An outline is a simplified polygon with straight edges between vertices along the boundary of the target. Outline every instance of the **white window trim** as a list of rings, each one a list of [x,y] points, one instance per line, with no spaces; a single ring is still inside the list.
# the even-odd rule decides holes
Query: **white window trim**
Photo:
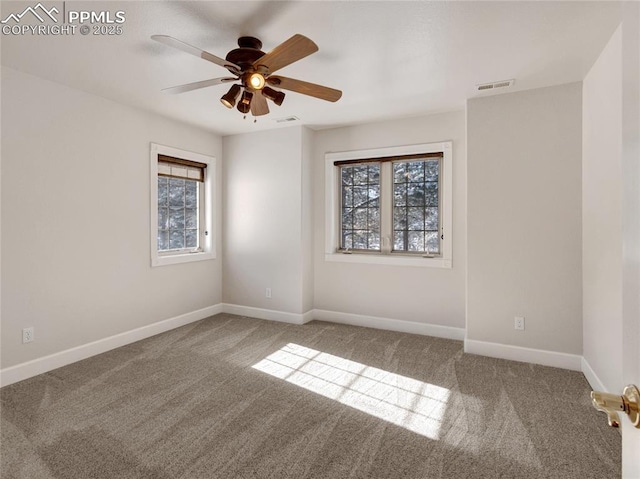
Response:
[[[331,152],[325,154],[325,261],[334,262],[378,264],[386,265],[452,268],[452,199],[453,179],[452,174],[453,168],[452,141],[443,142],[341,152]],[[374,253],[345,253],[337,252],[337,247],[339,243],[338,218],[338,210],[340,190],[338,186],[338,167],[334,166],[335,161],[357,160],[361,159],[429,153],[443,152],[441,179],[442,190],[441,201],[441,222],[444,238],[441,243],[441,255],[433,258],[397,253],[390,254]]]
[[[215,228],[215,197],[214,193],[216,169],[216,161],[214,157],[154,143],[151,143],[150,154],[150,236],[151,258],[151,267],[214,259],[216,255],[215,240],[216,235]],[[204,230],[208,233],[202,236],[201,246],[202,250],[188,253],[181,252],[173,254],[169,253],[159,253],[157,246],[158,214],[157,198],[158,190],[157,184],[158,170],[158,154],[176,157],[207,164],[204,183],[205,196],[204,201]]]

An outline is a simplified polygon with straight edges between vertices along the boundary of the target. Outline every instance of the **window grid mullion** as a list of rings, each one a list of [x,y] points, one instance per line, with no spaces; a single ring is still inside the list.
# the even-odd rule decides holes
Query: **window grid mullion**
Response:
[[[380,224],[381,246],[381,251],[388,254],[392,250],[393,234],[393,178],[391,172],[391,162],[386,162],[381,164],[380,179]],[[384,242],[383,238],[386,239],[387,245],[383,247]]]
[[[369,165],[366,165],[366,174],[367,178],[366,189],[366,202],[365,200],[366,208],[366,214],[365,218],[366,226],[366,246],[367,250],[370,249],[370,231],[371,233],[369,217],[370,219],[370,188],[369,169]]]
[[[351,247],[353,250],[355,235],[355,204],[354,200],[355,190],[355,185],[353,177],[353,171],[351,171],[350,182],[349,180],[350,196],[349,206],[350,216],[350,229],[349,229],[351,240]]]
[[[184,219],[183,223],[182,234],[182,244],[184,249],[186,246],[186,183],[185,181],[181,188],[182,190],[182,214]]]
[[[203,189],[199,183],[196,185],[197,189],[197,200],[196,204],[197,212],[197,239],[198,239],[196,247],[198,250],[202,249],[202,245],[204,244],[205,240],[204,236],[205,236],[204,228],[203,215],[204,211],[202,207],[203,202],[202,199],[203,193]]]
[[[409,211],[409,186],[408,177],[405,177],[405,183],[404,181],[405,189],[405,196],[404,201],[406,216],[407,226],[403,230],[403,250],[408,252],[408,244],[409,246],[408,238],[409,234],[408,225],[409,217],[408,213]]]

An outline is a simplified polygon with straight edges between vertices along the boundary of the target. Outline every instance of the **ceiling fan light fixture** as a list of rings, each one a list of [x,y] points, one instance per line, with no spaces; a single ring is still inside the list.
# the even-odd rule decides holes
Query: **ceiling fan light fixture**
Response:
[[[250,87],[256,90],[259,90],[263,88],[265,84],[265,78],[262,74],[255,72],[249,76],[248,83]]]
[[[237,99],[240,93],[241,89],[240,85],[234,84],[226,94],[222,96],[220,100],[223,105],[230,109],[234,107]]]
[[[263,96],[270,100],[279,106],[282,104],[286,94],[280,91],[277,91],[269,87],[264,87],[262,91]]]
[[[240,101],[237,106],[237,108],[241,113],[246,114],[250,111],[251,107],[250,108],[252,97],[253,99],[253,93],[247,90],[244,90]]]

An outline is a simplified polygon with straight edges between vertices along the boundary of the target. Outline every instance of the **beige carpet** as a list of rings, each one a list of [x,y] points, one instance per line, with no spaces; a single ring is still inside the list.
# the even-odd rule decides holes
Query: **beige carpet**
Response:
[[[589,386],[581,373],[463,354],[462,342],[313,321],[303,327],[222,314],[0,389],[1,479],[74,478],[152,478],[156,479],[235,478],[301,479],[306,478],[420,478],[586,478],[611,479],[620,477],[620,436],[589,403]]]

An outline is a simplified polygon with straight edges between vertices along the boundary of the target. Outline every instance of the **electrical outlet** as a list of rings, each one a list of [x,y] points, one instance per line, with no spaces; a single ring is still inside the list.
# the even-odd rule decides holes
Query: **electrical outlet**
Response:
[[[22,331],[22,343],[28,343],[34,341],[34,330],[33,326],[28,328],[24,328]]]
[[[265,295],[266,298],[271,299],[272,297],[272,293],[271,288],[266,288]]]
[[[515,330],[525,330],[525,318],[523,317],[515,317],[515,325],[514,323]]]

